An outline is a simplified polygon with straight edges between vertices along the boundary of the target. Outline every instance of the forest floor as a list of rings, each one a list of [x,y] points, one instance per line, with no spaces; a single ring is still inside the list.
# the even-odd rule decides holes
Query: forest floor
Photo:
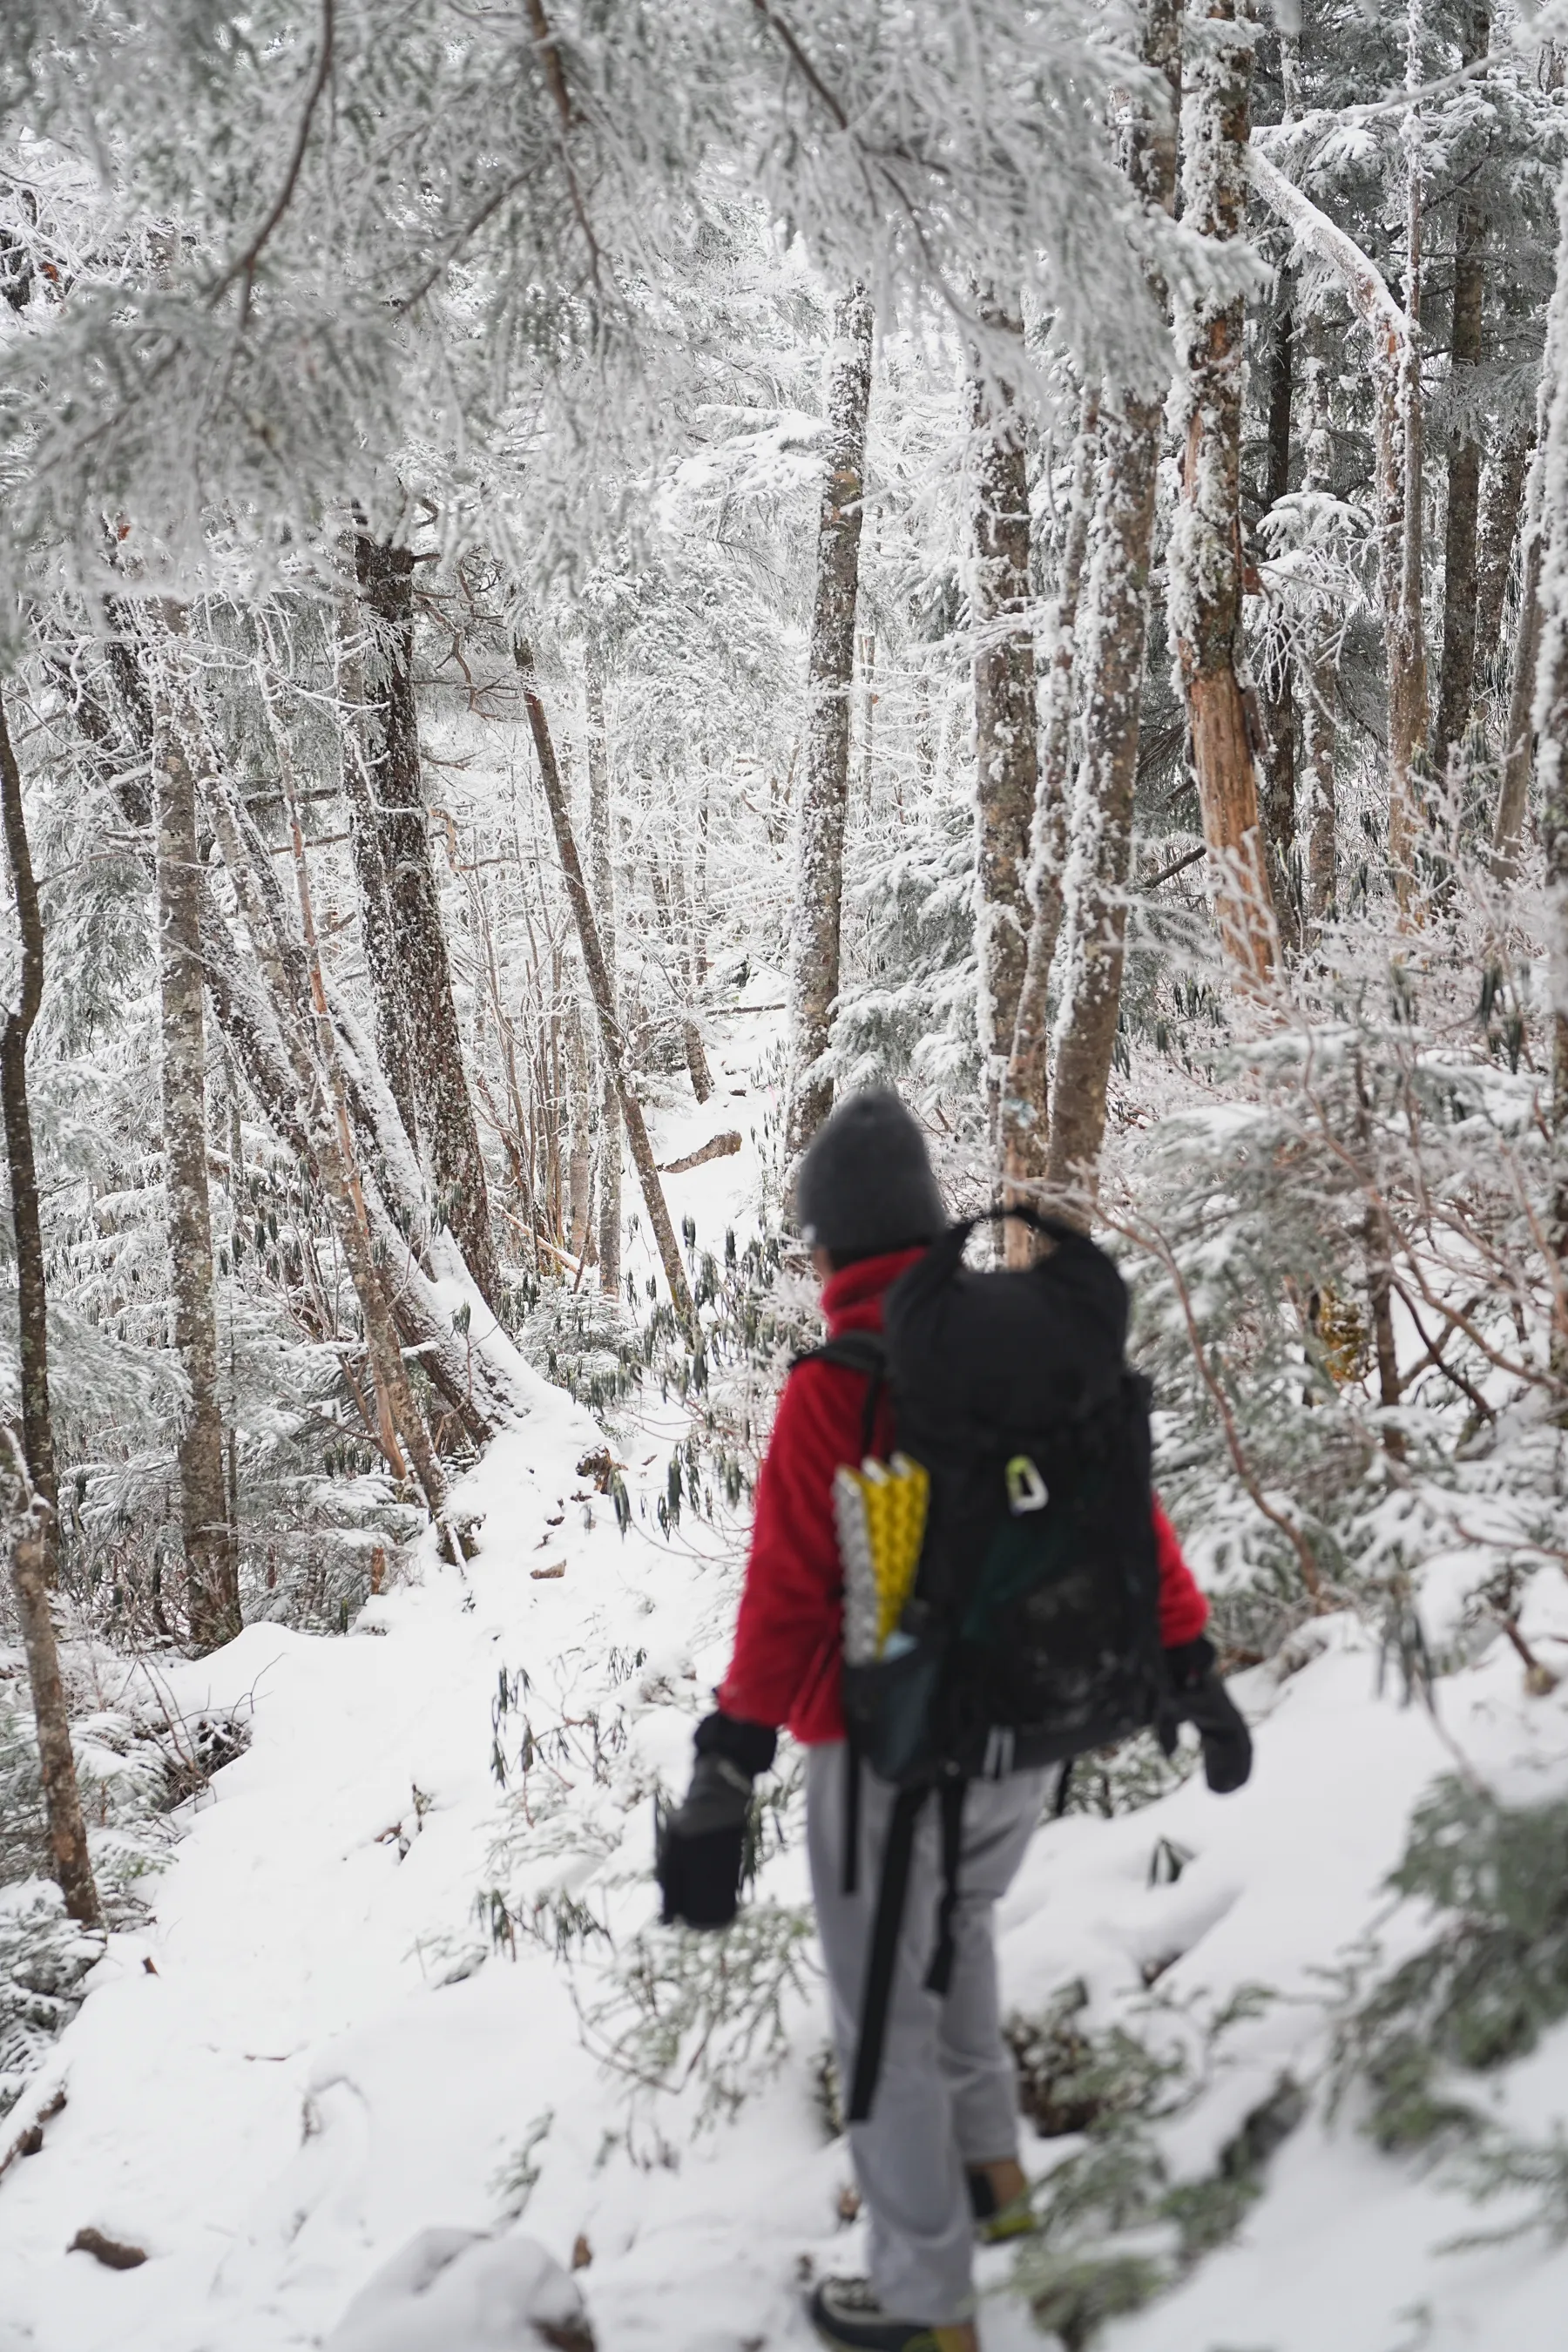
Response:
[[[860,2224],[840,2218],[851,2168],[824,2121],[817,2084],[826,2021],[807,1941],[777,1999],[777,2046],[749,2049],[722,2007],[681,2041],[676,2089],[658,2028],[690,1990],[676,1937],[651,1927],[652,1785],[684,1782],[690,1727],[722,1666],[735,1589],[734,1547],[677,1529],[669,1542],[636,1506],[660,1487],[669,1438],[628,1468],[635,1514],[627,1535],[574,1466],[596,1433],[564,1399],[492,1447],[460,1496],[483,1523],[466,1571],[423,1555],[336,1640],[257,1624],[223,1653],[160,1674],[180,1710],[242,1709],[252,1740],[189,1811],[143,1927],[113,1937],[83,2006],[7,2126],[6,2140],[65,2087],[41,2150],[0,2179],[0,2352],[270,2352],[323,2342],[366,2280],[423,2227],[521,2228],[579,2272],[601,2352],[759,2352],[809,2343],[798,2300],[807,2267],[857,2268]],[[1337,1972],[1374,1928],[1397,1959],[1424,1927],[1384,1892],[1415,1799],[1462,1752],[1507,1797],[1561,1794],[1568,1749],[1568,1687],[1529,1700],[1507,1644],[1440,1684],[1443,1726],[1379,1686],[1376,1643],[1348,1615],[1233,1685],[1257,1727],[1258,1770],[1245,1792],[1216,1801],[1195,1775],[1160,1801],[1110,1820],[1076,1813],[1042,1828],[1000,1917],[1006,2003],[1032,2014],[1080,1979],[1097,2032],[1116,2023],[1190,2063],[1195,2093],[1157,2133],[1173,2175],[1196,2178],[1289,2069],[1310,2099],[1237,2235],[1152,2307],[1105,2331],[1113,2352],[1545,2352],[1563,2344],[1568,2255],[1536,2238],[1450,2253],[1443,2242],[1510,2216],[1475,2209],[1435,2174],[1379,2154],[1322,2095]],[[1568,2026],[1488,2092],[1519,2128],[1540,2137],[1568,2110]],[[1001,2249],[981,2259],[986,2352],[1041,2344]],[[758,1921],[786,1924],[805,1895],[797,1801],[760,1879]],[[672,1186],[676,1215],[742,1215],[752,1179],[749,1151]],[[475,1900],[495,1885],[542,1928],[497,1956]],[[661,1139],[670,1157],[755,1107],[724,1095]],[[88,2224],[149,2256],[122,2273],[65,2249]],[[1537,1584],[1531,1624],[1568,1633],[1562,1584]],[[1029,2137],[1024,2161],[1038,2179],[1082,2143]],[[638,1961],[664,1953],[669,1972],[650,2021]],[[521,1717],[532,1731],[531,1769],[517,1775]]]

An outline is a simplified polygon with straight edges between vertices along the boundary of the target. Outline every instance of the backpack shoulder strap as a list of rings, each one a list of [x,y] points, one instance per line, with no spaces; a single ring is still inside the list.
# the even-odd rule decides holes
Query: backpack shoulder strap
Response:
[[[868,1455],[873,1448],[877,1412],[887,1381],[887,1348],[881,1333],[861,1329],[844,1332],[794,1358],[791,1368],[812,1361],[829,1363],[861,1374],[868,1383],[862,1416],[861,1456]]]

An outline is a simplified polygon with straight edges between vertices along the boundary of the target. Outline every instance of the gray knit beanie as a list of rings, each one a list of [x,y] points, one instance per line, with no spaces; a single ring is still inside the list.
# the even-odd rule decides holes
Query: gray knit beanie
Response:
[[[948,1222],[918,1123],[892,1089],[872,1088],[852,1095],[838,1105],[816,1134],[802,1160],[795,1180],[795,1213],[805,1240],[839,1258],[866,1256],[935,1240]]]

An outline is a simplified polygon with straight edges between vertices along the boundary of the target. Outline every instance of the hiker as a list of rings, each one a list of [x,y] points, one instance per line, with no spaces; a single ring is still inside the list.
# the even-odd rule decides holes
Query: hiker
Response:
[[[809,1864],[854,2162],[870,2226],[870,2278],[819,2282],[808,2313],[821,2339],[843,2352],[974,2352],[972,2244],[1029,2228],[1028,2184],[1018,2162],[1015,2068],[1002,2035],[992,1916],[1072,1755],[1152,1720],[1169,1748],[1181,1718],[1198,1727],[1211,1789],[1237,1789],[1250,1772],[1249,1733],[1215,1675],[1205,1604],[1147,1480],[1147,1391],[1123,1367],[1126,1292],[1110,1260],[1082,1235],[1052,1225],[1053,1254],[1029,1274],[959,1270],[967,1225],[950,1230],[919,1127],[896,1095],[878,1088],[849,1097],[819,1129],[796,1175],[796,1215],[820,1276],[828,1343],[791,1369],[759,1481],[749,1561],[729,1672],[695,1738],[697,1763],[686,1804],[661,1821],[658,1868],[666,1920],[719,1929],[737,1914],[752,1779],[772,1765],[780,1725],[805,1748]],[[870,1663],[852,1664],[859,1510],[884,1532],[930,1486],[902,1608],[873,1593]],[[1126,1580],[1076,1577],[1048,1504],[1055,1489],[1061,1516],[1099,1511],[1099,1556],[1126,1557]],[[1000,1541],[1010,1580],[989,1653],[974,1615],[975,1555]],[[954,1666],[953,1612],[931,1601],[947,1558],[962,1584],[966,1666]],[[1079,1618],[1100,1606],[1105,1582],[1122,1629],[1073,1648]],[[970,1465],[990,1459],[991,1521],[964,1517]],[[995,1444],[1016,1422],[1039,1434],[1005,1462],[1005,1497]],[[1018,1608],[1057,1611],[1045,1654]],[[960,1696],[983,1668],[992,1681],[966,1716]],[[1085,1461],[1106,1472],[1075,1486]]]

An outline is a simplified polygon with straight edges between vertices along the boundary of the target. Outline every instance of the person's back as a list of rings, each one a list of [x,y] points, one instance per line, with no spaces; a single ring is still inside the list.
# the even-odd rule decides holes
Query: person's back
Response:
[[[829,1346],[792,1369],[759,1481],[752,1539],[730,1668],[697,1738],[698,1762],[688,1802],[663,1823],[658,1865],[666,1920],[721,1928],[736,1911],[752,1779],[771,1765],[781,1725],[806,1748],[808,1852],[842,2085],[858,2095],[848,2135],[870,2231],[870,2280],[824,2281],[812,2294],[809,2315],[823,2340],[847,2352],[973,2352],[972,2252],[976,2229],[991,2237],[1028,2226],[1027,2184],[1018,2163],[1015,2070],[1001,2031],[992,1916],[1046,1808],[1050,1769],[1024,1758],[1024,1769],[901,1787],[867,1766],[846,1736],[843,1662],[844,1576],[835,1510],[836,1479],[863,1464],[880,1476],[899,1441],[894,1396],[877,1370],[882,1351],[852,1335],[880,1335],[886,1297],[947,1229],[920,1129],[896,1096],[878,1089],[847,1098],[820,1130],[797,1172],[796,1213],[820,1274]],[[1149,1505],[1158,1570],[1157,1627],[1172,1716],[1190,1716],[1202,1731],[1211,1787],[1239,1787],[1250,1766],[1247,1732],[1215,1676],[1204,1602],[1157,1501]]]

